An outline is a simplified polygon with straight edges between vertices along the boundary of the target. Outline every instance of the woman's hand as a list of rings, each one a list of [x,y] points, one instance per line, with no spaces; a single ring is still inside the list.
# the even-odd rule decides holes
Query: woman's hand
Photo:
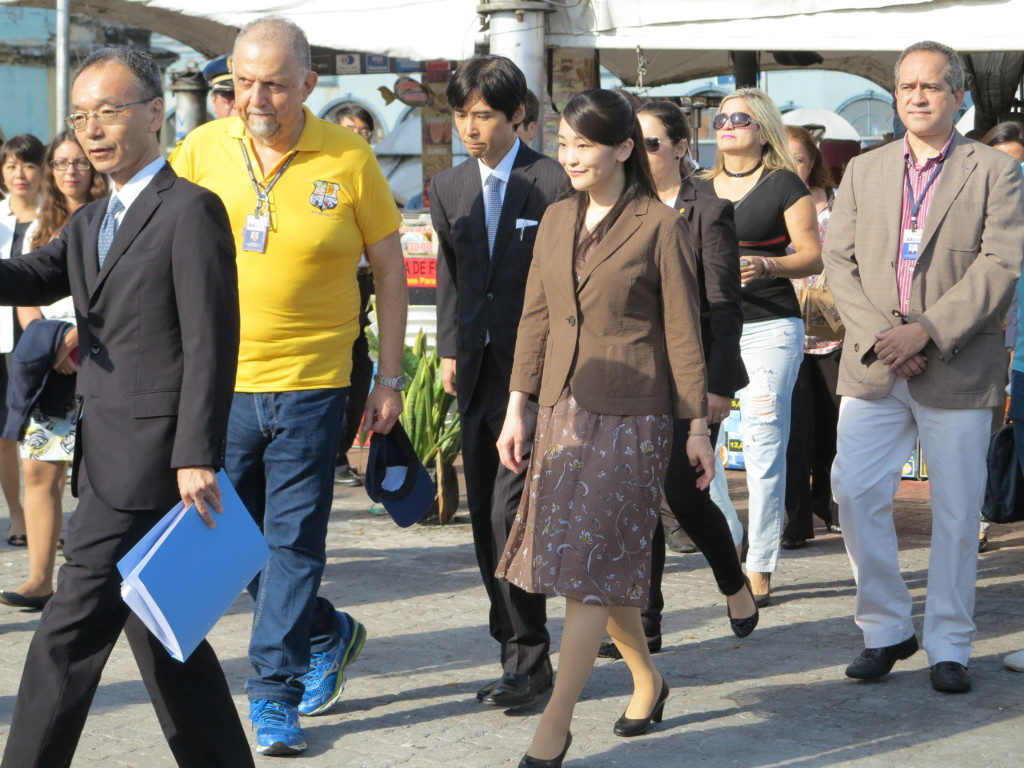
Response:
[[[708,422],[711,424],[716,424],[721,422],[727,418],[731,410],[731,398],[709,392],[708,395]]]
[[[740,256],[740,270],[741,284],[745,285],[751,281],[763,277],[766,271],[763,257],[755,255],[749,254]]]
[[[522,472],[526,465],[524,458],[529,440],[533,436],[527,435],[524,414],[527,397],[526,393],[520,392],[511,392],[506,416],[501,433],[496,443],[501,464],[511,471],[517,473]]]
[[[78,329],[75,327],[66,333],[57,352],[53,368],[58,373],[69,375],[77,372],[78,367],[71,358],[71,355],[78,346]]]
[[[715,473],[715,454],[708,435],[706,419],[694,419],[690,421],[689,432],[691,433],[686,442],[686,453],[691,466],[695,467],[697,471],[696,486],[698,490],[704,490],[708,488]]]

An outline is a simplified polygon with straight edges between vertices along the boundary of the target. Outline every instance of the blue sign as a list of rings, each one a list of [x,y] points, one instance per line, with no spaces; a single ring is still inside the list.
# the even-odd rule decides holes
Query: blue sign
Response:
[[[395,72],[423,72],[423,61],[399,58],[395,62]]]
[[[367,54],[365,58],[365,73],[387,73],[391,71],[389,57],[385,55],[375,54]]]

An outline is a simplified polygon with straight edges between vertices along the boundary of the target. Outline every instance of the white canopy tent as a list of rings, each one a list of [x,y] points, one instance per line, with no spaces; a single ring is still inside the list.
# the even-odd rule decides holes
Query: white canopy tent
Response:
[[[649,62],[644,82],[653,85],[730,72],[729,51],[817,51],[825,60],[822,67],[856,73],[888,88],[896,52],[922,37],[936,38],[963,52],[1024,50],[1020,28],[1024,13],[1024,0],[760,0],[740,3],[724,0],[553,0],[548,18],[548,45],[600,50],[602,64],[631,84],[637,76],[637,45]],[[414,59],[447,58],[457,60],[471,54],[477,38],[483,39],[477,9],[482,0],[292,0],[222,0],[212,4],[206,0],[71,0],[72,11],[158,31],[213,56],[228,50],[238,27],[265,14],[283,14],[303,27],[313,45],[344,51],[360,51]],[[52,0],[0,0],[13,4],[52,8]],[[766,70],[788,68],[763,53],[760,66]]]

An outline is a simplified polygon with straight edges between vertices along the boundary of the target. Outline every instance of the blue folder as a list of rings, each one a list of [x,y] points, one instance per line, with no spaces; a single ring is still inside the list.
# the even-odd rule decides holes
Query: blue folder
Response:
[[[223,508],[221,513],[212,512],[217,527],[209,529],[194,508],[180,503],[161,519],[117,564],[123,579],[121,590],[124,601],[178,661],[186,660],[266,562],[270,554],[263,535],[238,496],[224,472],[216,474]]]

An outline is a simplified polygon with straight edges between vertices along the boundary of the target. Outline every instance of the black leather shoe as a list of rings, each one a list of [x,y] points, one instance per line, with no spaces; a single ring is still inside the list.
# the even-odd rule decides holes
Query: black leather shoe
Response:
[[[662,688],[657,700],[649,716],[641,719],[630,719],[623,715],[615,722],[613,730],[616,735],[623,737],[632,737],[642,735],[649,731],[652,723],[660,723],[662,720],[665,703],[669,694],[669,689],[663,677]]]
[[[53,595],[51,594],[38,597],[28,597],[16,592],[9,592],[5,591],[0,593],[0,603],[17,608],[33,610],[42,610]]]
[[[788,550],[794,550],[806,547],[807,545],[807,539],[790,537],[781,537],[780,544],[781,548]]]
[[[540,759],[532,757],[528,754],[524,756],[519,764],[519,768],[561,768],[566,754],[572,742],[572,735],[570,731],[567,735],[565,746],[562,751],[557,757],[550,759]]]
[[[682,528],[682,526],[677,526],[673,528],[665,527],[665,540],[667,548],[674,552],[682,554],[688,554],[697,552],[698,548]]]
[[[539,671],[533,674],[522,674],[506,673],[497,683],[492,690],[481,699],[482,703],[492,706],[510,707],[525,706],[533,702],[536,697],[551,688],[553,676],[549,660]]]
[[[866,648],[847,668],[845,674],[849,677],[859,679],[873,679],[881,677],[889,673],[897,661],[906,659],[913,655],[919,648],[916,636],[911,637],[897,644],[879,648]]]
[[[500,678],[489,683],[476,692],[476,697],[478,701],[482,701],[487,695],[491,693],[494,689],[501,681]]]
[[[609,641],[601,644],[599,648],[597,656],[600,658],[607,658],[617,660],[623,658],[614,642]],[[649,652],[653,654],[659,653],[662,648],[662,638],[660,634],[656,636],[646,638]]]
[[[958,662],[946,661],[931,666],[930,677],[932,686],[934,690],[947,693],[964,693],[971,690],[971,682],[966,667]]]

